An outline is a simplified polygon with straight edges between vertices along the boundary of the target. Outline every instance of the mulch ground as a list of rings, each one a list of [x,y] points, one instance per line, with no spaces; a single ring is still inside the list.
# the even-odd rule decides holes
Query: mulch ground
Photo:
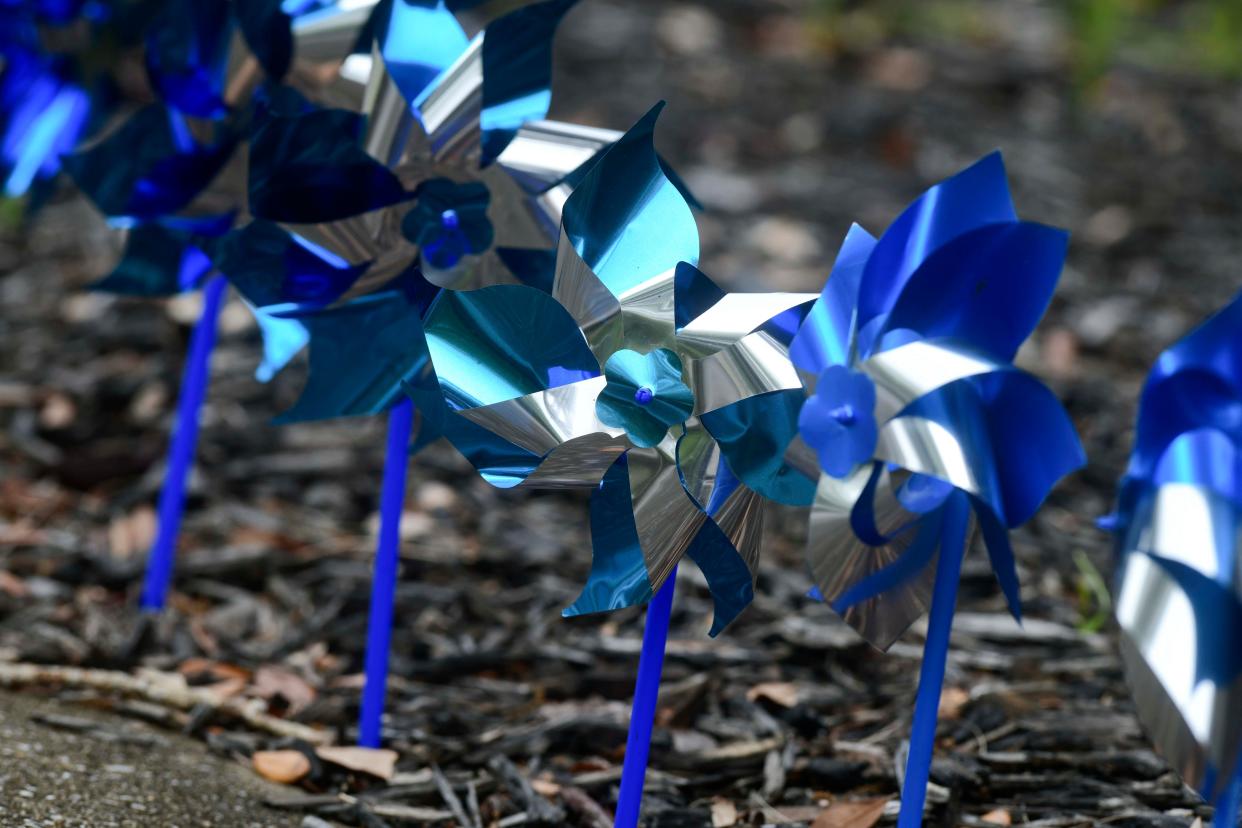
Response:
[[[590,564],[584,500],[560,494],[499,492],[476,478],[448,446],[438,445],[411,461],[385,743],[399,755],[393,772],[324,759],[314,741],[353,742],[384,431],[378,419],[272,428],[269,420],[297,397],[304,364],[264,387],[253,380],[258,334],[240,304],[225,309],[171,609],[154,622],[134,610],[195,296],[154,304],[81,292],[109,266],[116,243],[87,205],[65,196],[0,241],[0,679],[192,735],[221,756],[245,761],[262,749],[298,750],[310,766],[300,781],[265,797],[308,825],[610,825],[642,625],[642,612],[561,620]],[[1087,92],[1072,86],[1060,17],[1042,4],[979,4],[980,27],[966,40],[904,34],[849,45],[818,24],[807,1],[680,3],[583,1],[562,27],[554,117],[624,128],[661,97],[671,102],[657,134],[662,150],[702,200],[703,269],[734,289],[817,289],[851,220],[878,233],[919,190],[998,146],[1003,149],[1022,216],[1073,229],[1070,261],[1048,317],[1019,359],[1058,390],[1078,425],[1092,463],[1057,489],[1040,515],[1015,534],[1027,624],[1013,624],[981,554],[968,558],[950,658],[927,825],[1180,826],[1211,815],[1152,752],[1132,713],[1105,613],[1112,550],[1093,520],[1107,512],[1128,452],[1137,390],[1155,355],[1237,290],[1242,249],[1242,101],[1232,85],[1120,66]],[[682,568],[644,811],[650,826],[891,823],[923,639],[916,626],[887,655],[875,652],[810,599],[800,557],[805,513],[773,508],[756,602],[717,641],[706,638],[711,606],[698,573]]]

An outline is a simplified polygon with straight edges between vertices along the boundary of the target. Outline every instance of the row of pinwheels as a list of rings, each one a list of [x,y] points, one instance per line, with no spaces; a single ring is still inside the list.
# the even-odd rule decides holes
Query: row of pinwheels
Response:
[[[286,420],[389,413],[389,438],[359,741],[378,745],[406,453],[444,436],[494,485],[588,489],[594,565],[569,615],[651,602],[616,824],[636,825],[675,570],[687,555],[701,571],[716,604],[715,635],[749,603],[756,587],[764,500],[810,507],[808,562],[814,589],[868,640],[883,649],[929,608],[931,615],[903,789],[902,825],[920,825],[960,565],[977,530],[1015,617],[1020,617],[1019,583],[1007,532],[1033,515],[1054,483],[1084,460],[1072,426],[1051,391],[1011,363],[1052,296],[1066,249],[1066,233],[1016,218],[999,155],[990,156],[918,198],[878,239],[852,227],[821,294],[725,294],[701,270],[692,199],[653,149],[658,106],[624,134],[542,120],[550,103],[551,34],[575,0],[543,0],[490,16],[487,4],[433,0],[277,3],[173,1],[146,29],[146,68],[158,99],[66,162],[76,182],[128,236],[126,256],[101,288],[155,296],[206,285],[204,315],[192,341],[144,604],[158,609],[166,591],[215,320],[228,279],[253,309],[265,335],[264,379],[309,343],[310,378]],[[1127,553],[1119,609],[1141,663],[1163,665],[1150,619],[1124,617],[1129,585],[1161,572],[1226,640],[1200,638],[1180,715],[1199,750],[1169,754],[1224,807],[1237,795],[1237,697],[1240,569],[1234,540],[1207,510],[1217,563],[1201,587],[1145,529],[1179,478],[1158,473],[1165,454],[1198,458],[1214,471],[1241,421],[1237,379],[1196,349],[1226,380],[1193,382],[1186,433],[1210,420],[1215,436],[1139,438],[1147,459],[1122,490],[1127,543],[1161,565],[1138,570]],[[39,171],[74,144],[80,132],[40,144]],[[1214,348],[1239,350],[1237,324],[1218,323]],[[1147,697],[1178,701],[1159,665]],[[1206,488],[1236,507],[1239,488]],[[1199,688],[1205,679],[1221,690],[1206,703]],[[480,30],[468,38],[462,15]]]

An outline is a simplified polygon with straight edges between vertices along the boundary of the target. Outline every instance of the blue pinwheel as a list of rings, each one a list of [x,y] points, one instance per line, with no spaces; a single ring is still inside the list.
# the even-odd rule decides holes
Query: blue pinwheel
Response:
[[[1115,533],[1119,558],[1115,611],[1121,630],[1122,656],[1139,715],[1164,756],[1204,797],[1218,805],[1217,824],[1236,825],[1242,791],[1242,486],[1242,295],[1160,356],[1142,392],[1133,454],[1120,490],[1117,511],[1107,523]]]
[[[423,315],[441,284],[459,288],[518,281],[549,287],[561,206],[586,168],[619,134],[612,131],[538,120],[546,112],[550,93],[550,37],[571,2],[560,0],[530,4],[490,22],[474,41],[467,40],[452,11],[464,5],[384,0],[373,9],[378,59],[370,62],[370,87],[388,92],[370,97],[372,109],[362,114],[314,105],[288,89],[274,95],[258,112],[251,134],[249,191],[254,220],[225,238],[217,248],[217,261],[243,296],[275,318],[296,320],[307,330],[310,343],[310,376],[298,403],[281,417],[282,422],[382,413],[411,393],[425,399],[415,447],[437,438],[439,394],[421,331]],[[445,100],[456,104],[446,123]]]
[[[349,53],[355,46],[366,17],[338,7],[314,9],[314,22],[291,16],[277,2],[209,3],[176,0],[165,5],[147,33],[147,67],[152,86],[163,99],[139,110],[115,130],[66,162],[70,174],[112,224],[126,232],[126,250],[117,268],[93,287],[132,295],[163,296],[203,287],[203,309],[191,338],[164,485],[160,493],[158,534],[151,552],[141,601],[144,609],[162,609],[171,578],[174,550],[184,503],[185,481],[194,458],[199,410],[205,394],[217,318],[226,296],[227,281],[215,272],[219,239],[231,229],[244,201],[244,160],[236,151],[245,137],[244,125],[260,102],[277,93],[255,89],[260,80],[277,81],[283,74],[323,66],[331,77],[342,77]],[[305,346],[308,333],[299,322],[254,310],[264,338],[264,356],[256,375],[267,380]],[[309,72],[325,90],[351,86],[324,82],[325,73]],[[311,47],[304,56],[299,47],[309,40]]]
[[[518,280],[548,283],[562,206],[577,176],[617,135],[612,132],[544,121],[551,97],[551,40],[561,19],[577,0],[545,0],[524,5],[487,23],[478,36],[469,40],[453,11],[474,4],[403,0],[381,0],[374,10],[375,56],[369,69],[371,94],[361,115],[329,109],[284,107],[257,125],[252,144],[249,203],[257,221],[271,222],[367,273],[355,294],[386,284],[415,263],[433,284],[460,289]]]
[[[620,139],[585,176],[567,202],[551,294],[518,284],[440,294],[428,313],[425,328],[434,368],[450,410],[443,427],[448,437],[495,486],[581,487],[592,491],[593,566],[587,584],[566,615],[613,609],[648,602],[687,554],[702,568],[716,603],[715,635],[751,600],[759,550],[760,497],[732,476],[708,417],[741,403],[802,385],[786,354],[794,324],[770,324],[806,309],[812,297],[805,294],[724,294],[696,269],[699,237],[688,202],[664,171],[652,144],[658,106]],[[745,435],[729,434],[734,443],[743,444]]]
[[[42,52],[34,25],[36,10],[21,6],[15,9],[0,9],[0,87],[0,179],[3,195],[10,197],[22,196],[38,183],[49,181],[59,172],[63,155],[73,150],[85,134],[91,120],[93,103],[77,62],[69,55],[50,55]]]
[[[995,573],[1015,617],[1020,617],[1018,578],[1006,531],[1032,517],[1054,482],[1085,461],[1069,417],[1047,387],[1010,364],[1018,348],[1042,316],[1060,274],[1068,236],[1061,230],[1016,219],[999,154],[993,154],[921,195],[877,241],[858,227],[851,228],[822,294],[792,344],[791,357],[800,370],[815,379],[813,393],[800,410],[791,405],[786,412],[787,435],[796,419],[802,440],[792,439],[780,468],[738,471],[744,481],[754,475],[756,488],[792,502],[812,501],[808,561],[819,593],[870,642],[884,649],[931,605],[931,617],[903,793],[902,826],[920,825],[937,708],[960,566],[972,518],[981,530]],[[820,458],[818,481],[799,475],[810,449]]]

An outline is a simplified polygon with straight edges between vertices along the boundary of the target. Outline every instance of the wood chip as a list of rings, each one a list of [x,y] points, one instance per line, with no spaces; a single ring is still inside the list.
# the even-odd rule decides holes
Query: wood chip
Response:
[[[738,822],[738,810],[732,801],[721,797],[712,800],[711,808],[712,828],[729,828]]]
[[[791,682],[764,682],[751,687],[747,692],[747,699],[754,702],[760,699],[764,699],[785,708],[791,708],[795,706],[798,700],[798,688]]]
[[[811,828],[870,828],[877,823],[883,814],[888,800],[884,798],[835,802],[820,814],[813,822]]]
[[[303,753],[296,750],[272,750],[270,751],[258,751],[253,754],[252,763],[257,773],[269,780],[284,784],[292,784],[304,778],[311,770],[310,759]]]
[[[964,707],[970,700],[970,692],[960,687],[946,687],[942,692],[939,708],[939,718],[943,720],[955,720],[959,718]]]
[[[983,821],[997,825],[1006,826],[1012,825],[1012,817],[1008,811],[1004,809],[996,809],[984,814],[981,818]]]
[[[398,754],[395,750],[369,748],[357,746],[341,746],[339,747],[320,747],[316,749],[316,754],[325,761],[353,771],[365,773],[387,781],[393,777]]]

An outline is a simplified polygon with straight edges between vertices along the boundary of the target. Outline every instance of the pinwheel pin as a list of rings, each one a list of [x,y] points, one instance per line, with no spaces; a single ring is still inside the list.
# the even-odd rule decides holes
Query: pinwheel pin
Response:
[[[1216,825],[1235,826],[1242,806],[1242,300],[1242,295],[1160,356],[1142,391],[1133,454],[1120,490],[1117,512],[1108,522],[1115,534],[1119,559],[1115,606],[1126,673],[1140,718],[1159,749],[1186,781],[1217,807]]]
[[[856,226],[849,232],[824,291],[791,345],[791,355],[798,368],[817,379],[812,394],[797,416],[802,443],[789,452],[788,470],[800,468],[797,448],[813,450],[822,472],[814,485],[808,551],[811,573],[822,596],[870,642],[884,649],[930,606],[930,619],[902,793],[901,827],[921,825],[938,706],[961,563],[972,521],[981,530],[996,576],[1015,617],[1020,617],[1018,580],[1007,531],[1032,517],[1054,482],[1085,461],[1069,417],[1047,387],[1010,364],[1018,348],[1042,316],[1060,273],[1067,237],[1064,231],[1016,219],[999,154],[993,154],[921,195],[877,241]],[[788,485],[787,499],[806,501],[813,489]],[[754,485],[773,493],[770,475]]]
[[[715,601],[714,635],[736,616],[753,596],[762,518],[759,496],[735,480],[707,418],[777,391],[802,388],[787,354],[788,342],[812,296],[800,294],[725,295],[696,269],[699,240],[691,207],[654,152],[653,133],[660,106],[634,125],[590,170],[566,202],[551,294],[516,285],[440,294],[424,323],[432,360],[450,411],[444,427],[448,437],[494,485],[591,489],[592,570],[585,587],[565,615],[604,611],[651,601],[616,824],[636,824],[676,566],[687,555],[701,568]],[[739,446],[746,437],[730,431],[731,442]]]

